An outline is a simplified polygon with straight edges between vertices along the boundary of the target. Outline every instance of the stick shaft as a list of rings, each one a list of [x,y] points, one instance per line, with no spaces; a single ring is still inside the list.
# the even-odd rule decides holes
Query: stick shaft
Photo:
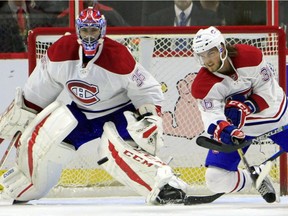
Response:
[[[11,151],[14,145],[16,147],[17,145],[16,144],[18,143],[21,136],[21,132],[19,130],[14,136],[7,147],[6,151],[5,151],[3,156],[2,157],[0,161],[0,169],[2,169],[2,168],[5,163],[5,162],[10,154]]]

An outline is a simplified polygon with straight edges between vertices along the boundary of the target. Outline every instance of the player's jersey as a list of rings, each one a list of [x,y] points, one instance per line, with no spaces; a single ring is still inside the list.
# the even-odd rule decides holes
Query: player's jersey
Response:
[[[275,78],[273,66],[265,61],[260,50],[254,47],[246,45],[236,45],[238,53],[237,57],[231,57],[230,61],[236,72],[233,76],[228,76],[217,72],[213,73],[209,72],[205,67],[201,68],[194,81],[192,87],[192,95],[197,99],[206,131],[211,123],[215,124],[219,120],[226,120],[224,113],[225,102],[230,99],[252,97],[258,106],[258,112],[248,116],[243,130],[247,135],[256,136],[287,123],[287,116],[285,113],[287,105],[285,94]],[[286,117],[283,117],[284,113]]]
[[[136,62],[131,54],[125,46],[115,41],[105,37],[103,44],[100,45],[96,55],[87,63],[86,67],[82,67],[82,48],[77,41],[77,35],[68,35],[62,37],[47,49],[47,55],[42,58],[40,63],[36,67],[26,83],[24,90],[25,99],[43,108],[48,105],[56,99],[63,89],[67,91],[70,97],[85,113],[88,118],[92,118],[102,116],[113,112],[123,107],[132,102],[136,109],[143,104],[154,104],[160,107],[163,100],[163,96],[160,85],[141,65]]]

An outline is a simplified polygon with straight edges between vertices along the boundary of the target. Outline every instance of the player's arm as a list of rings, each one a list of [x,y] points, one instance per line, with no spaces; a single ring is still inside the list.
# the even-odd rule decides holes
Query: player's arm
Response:
[[[258,66],[252,69],[251,75],[253,75],[252,89],[253,91],[251,95],[246,99],[245,103],[249,106],[253,113],[258,113],[268,108],[269,108],[269,103],[275,99],[275,95],[277,97],[278,94],[283,94],[283,91],[279,92],[279,88],[274,88],[279,85],[278,84],[274,76],[275,70],[272,65],[263,60]]]
[[[57,68],[50,64],[48,56],[45,56],[37,65],[32,73],[29,77],[24,86],[23,91],[19,88],[16,89],[16,95],[14,100],[4,113],[0,116],[0,137],[6,139],[11,139],[17,131],[23,132],[23,131],[27,126],[35,117],[35,115],[41,111],[44,108],[53,102],[61,92],[63,87],[58,83],[54,79],[55,75],[51,72],[57,72]]]
[[[157,80],[138,63],[135,68],[131,73],[126,76],[122,78],[124,83],[126,83],[128,94],[128,96],[137,110],[137,113],[125,112],[125,116],[128,124],[127,129],[130,135],[138,146],[153,155],[155,155],[159,149],[163,146],[163,130],[161,114],[161,105],[163,100],[163,96],[160,84],[156,81]]]
[[[264,59],[258,66],[251,68],[251,77],[253,77],[252,84],[252,94],[248,98],[236,96],[237,97],[233,96],[232,100],[228,101],[225,106],[225,114],[229,122],[233,123],[236,126],[240,128],[245,124],[246,117],[254,113],[256,114],[263,111],[269,107],[269,103],[276,99],[280,93],[280,97],[283,97],[283,91],[279,88],[277,88],[278,84],[277,84],[273,74],[273,69],[271,65],[267,64]]]
[[[39,62],[35,68],[32,73],[28,78],[24,86],[23,90],[23,94],[26,100],[31,103],[43,109],[56,100],[59,95],[62,91],[64,87],[60,80],[65,80],[65,74],[60,64],[56,64],[51,62],[47,53]]]

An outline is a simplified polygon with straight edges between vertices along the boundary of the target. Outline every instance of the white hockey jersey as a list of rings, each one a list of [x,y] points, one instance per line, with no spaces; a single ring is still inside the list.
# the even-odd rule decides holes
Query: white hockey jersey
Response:
[[[83,63],[82,58],[82,47],[78,44],[76,35],[68,35],[62,37],[47,49],[47,55],[43,57],[36,67],[26,83],[24,89],[24,96],[26,100],[42,108],[44,108],[56,99],[63,89],[67,91],[71,98],[86,115],[89,119],[102,116],[113,112],[132,102],[136,109],[143,104],[154,104],[160,107],[163,100],[163,96],[160,85],[140,64],[136,62],[127,48],[123,45],[106,37],[100,46],[94,58],[90,60],[84,68],[82,67]]]
[[[226,120],[224,113],[225,103],[236,95],[243,95],[245,98],[250,97],[257,103],[258,112],[250,115],[247,117],[245,125],[242,129],[247,135],[256,136],[273,129],[288,123],[286,108],[287,108],[286,96],[283,90],[279,85],[275,78],[273,66],[264,60],[262,52],[253,46],[237,44],[236,46],[238,51],[237,57],[231,57],[230,61],[236,72],[233,76],[228,76],[217,72],[213,73],[209,72],[205,67],[201,68],[192,85],[192,94],[197,100],[206,132],[211,123],[215,124],[219,120]]]

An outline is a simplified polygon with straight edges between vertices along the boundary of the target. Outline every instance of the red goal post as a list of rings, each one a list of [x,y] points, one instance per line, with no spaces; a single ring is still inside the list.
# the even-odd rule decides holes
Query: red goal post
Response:
[[[204,194],[205,189],[204,174],[205,170],[204,163],[207,150],[198,147],[195,143],[195,138],[203,133],[203,126],[199,112],[195,100],[191,95],[189,90],[199,67],[195,60],[191,51],[191,46],[194,35],[201,27],[114,27],[107,29],[107,36],[112,38],[129,47],[134,57],[148,69],[161,84],[165,99],[163,107],[163,116],[165,139],[165,146],[159,155],[165,160],[170,157],[173,157],[171,164],[175,171],[181,174],[181,177],[195,188],[201,188],[195,193]],[[220,26],[219,29],[225,36],[227,43],[244,43],[254,45],[262,50],[266,59],[274,66],[276,75],[281,86],[286,90],[286,71],[285,34],[283,30],[277,27],[259,26]],[[97,163],[89,160],[87,154],[91,154],[91,150],[83,150],[83,155],[79,156],[79,160],[84,160],[84,162],[77,162],[73,165],[67,168],[67,173],[71,171],[71,176],[67,177],[63,176],[59,182],[58,186],[70,187],[70,183],[71,179],[80,178],[79,183],[71,183],[72,187],[88,187],[94,184],[107,186],[114,185],[112,178],[103,173],[99,167],[90,164]],[[75,33],[73,28],[37,28],[30,32],[28,40],[29,72],[31,74],[37,62],[44,54],[49,45],[67,32]],[[287,154],[283,154],[271,171],[270,175],[274,183],[278,185],[281,195],[287,194],[287,187],[288,183],[287,176]],[[269,140],[265,140],[261,146],[251,146],[247,154],[247,158],[251,164],[259,164],[278,150]],[[92,170],[97,172],[96,177],[92,173],[85,184],[81,176],[86,175]],[[83,167],[82,163],[89,168]]]

